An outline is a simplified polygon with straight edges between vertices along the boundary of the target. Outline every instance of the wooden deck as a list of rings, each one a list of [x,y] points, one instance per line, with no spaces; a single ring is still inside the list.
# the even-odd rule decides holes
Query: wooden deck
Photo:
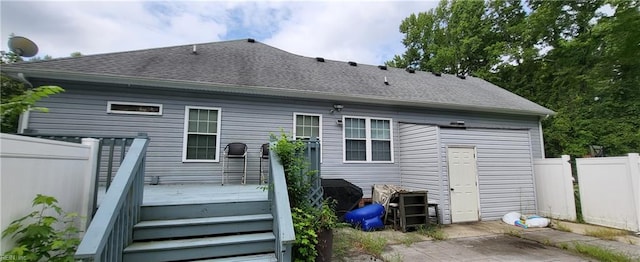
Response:
[[[232,202],[258,200],[267,200],[267,189],[263,190],[264,185],[251,184],[245,185],[228,185],[222,186],[218,184],[202,183],[204,184],[171,184],[149,185],[144,185],[143,205],[172,205],[193,203]],[[100,203],[105,193],[105,188],[101,186],[98,196],[98,203]]]

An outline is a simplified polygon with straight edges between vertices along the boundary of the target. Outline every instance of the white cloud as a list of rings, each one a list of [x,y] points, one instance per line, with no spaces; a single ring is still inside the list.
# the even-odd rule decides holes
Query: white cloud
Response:
[[[153,2],[143,1],[109,2],[1,1],[0,6],[2,50],[7,50],[6,43],[10,33],[27,37],[37,43],[40,48],[39,56],[50,55],[54,57],[63,57],[77,51],[87,54],[115,52],[176,45],[228,40],[251,37],[289,52],[312,57],[319,56],[330,59],[371,64],[380,64],[405,50],[400,42],[403,36],[398,32],[399,23],[411,13],[425,11],[438,4],[434,1],[422,2],[322,2],[251,2],[245,1],[219,2]]]
[[[68,56],[71,52],[78,51],[87,54],[104,53],[203,42],[219,41],[226,34],[227,28],[223,23],[205,19],[197,14],[186,12],[180,12],[172,15],[160,16],[154,15],[140,2],[2,2],[2,40],[5,44],[9,34],[13,33],[30,38],[37,43],[40,49],[39,56],[48,55],[55,57]]]
[[[398,31],[399,25],[403,19],[413,12],[426,11],[431,6],[435,5],[435,2],[350,2],[346,3],[334,2],[315,2],[311,3],[298,4],[292,13],[293,17],[289,20],[282,23],[280,31],[264,41],[269,44],[273,45],[287,51],[311,57],[319,56],[329,59],[344,61],[353,61],[369,64],[379,64],[386,60],[391,59],[393,55],[401,53],[404,49],[401,44],[402,36]]]

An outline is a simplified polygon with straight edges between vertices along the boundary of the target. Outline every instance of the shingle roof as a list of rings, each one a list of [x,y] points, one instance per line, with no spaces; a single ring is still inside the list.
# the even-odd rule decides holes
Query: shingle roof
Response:
[[[188,45],[68,58],[5,65],[1,70],[7,73],[23,73],[27,77],[39,77],[82,80],[93,79],[121,79],[120,83],[151,83],[162,85],[172,83],[171,87],[184,88],[197,85],[199,89],[235,92],[244,92],[302,97],[399,105],[408,105],[435,108],[456,109],[531,115],[553,115],[552,111],[479,78],[468,76],[464,79],[445,74],[438,76],[428,72],[417,71],[412,73],[396,68],[381,69],[377,66],[360,64],[353,66],[346,62],[327,60],[320,62],[315,58],[300,56],[258,42],[252,43],[244,40],[196,44],[196,54],[192,53],[194,45]],[[385,84],[385,77],[389,84]]]

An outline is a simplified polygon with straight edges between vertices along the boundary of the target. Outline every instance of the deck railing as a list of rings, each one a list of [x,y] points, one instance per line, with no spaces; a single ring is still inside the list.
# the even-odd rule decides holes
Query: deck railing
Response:
[[[99,136],[77,135],[47,134],[37,133],[25,133],[20,135],[53,140],[77,143],[81,143],[81,139],[89,137],[98,139],[98,154],[97,158],[95,179],[94,184],[94,188],[99,188],[100,183],[104,183],[107,190],[110,186],[114,176],[114,172],[118,169],[125,157],[128,148],[136,137],[124,136]],[[96,190],[93,196],[93,206],[97,208],[97,199],[98,191]],[[139,133],[137,137],[147,137],[146,133]]]
[[[140,208],[143,198],[143,194],[145,163],[145,157],[149,140],[145,138],[136,138],[131,145],[112,183],[100,205],[75,254],[75,259],[90,261],[121,261],[123,249],[132,242],[132,232],[133,226],[140,221]]]
[[[270,162],[269,169],[269,179],[271,186],[268,195],[269,200],[271,203],[271,210],[273,217],[273,232],[276,238],[275,254],[277,258],[277,261],[286,262],[291,261],[292,249],[293,244],[295,241],[295,236],[286,182],[284,168],[278,156],[274,150],[270,150],[269,155]],[[275,143],[271,143],[271,147],[273,147]]]
[[[307,195],[310,204],[314,207],[319,208],[322,206],[323,196],[323,189],[321,185],[321,145],[318,139],[313,138],[304,142],[306,146],[303,153],[305,158],[309,164],[307,170],[303,170],[304,173],[311,171],[313,172],[311,176],[307,176],[308,182],[311,186],[309,191]]]

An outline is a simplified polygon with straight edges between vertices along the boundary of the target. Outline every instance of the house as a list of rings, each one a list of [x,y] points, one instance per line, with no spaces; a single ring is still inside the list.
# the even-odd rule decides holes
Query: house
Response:
[[[53,134],[136,136],[139,132],[147,133],[150,139],[146,162],[146,183],[156,179],[160,183],[221,183],[224,146],[234,141],[248,144],[247,183],[258,184],[260,146],[269,141],[270,134],[289,132],[296,138],[318,137],[321,142],[323,178],[344,178],[362,189],[368,198],[372,184],[394,184],[417,190],[428,190],[430,199],[439,202],[443,224],[483,220],[497,220],[510,211],[536,211],[532,159],[544,157],[540,120],[554,112],[479,78],[458,76],[299,56],[250,39],[169,47],[4,65],[2,71],[35,85],[60,85],[67,91],[41,101],[38,105],[50,108],[48,113],[32,112],[23,116],[22,131]],[[240,183],[240,176],[231,175],[228,183]]]

